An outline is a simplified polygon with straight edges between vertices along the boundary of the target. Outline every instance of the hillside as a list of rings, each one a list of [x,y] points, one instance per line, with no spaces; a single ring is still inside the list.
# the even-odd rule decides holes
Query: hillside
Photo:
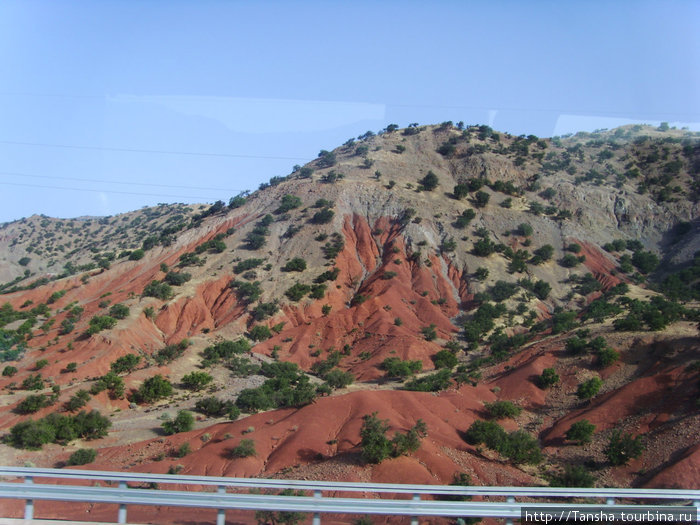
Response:
[[[585,483],[600,486],[700,487],[700,446],[698,312],[700,266],[698,224],[700,147],[697,133],[638,125],[559,138],[514,137],[486,127],[446,124],[369,132],[247,195],[205,206],[164,205],[114,217],[64,220],[36,216],[0,226],[1,329],[0,430],[7,435],[0,452],[3,464],[63,465],[77,448],[98,449],[92,468],[218,475],[448,483],[460,472],[469,475],[472,483],[508,485]],[[387,421],[388,437],[426,423],[420,447],[395,450],[397,456],[375,463],[362,455],[361,430],[373,412]],[[184,409],[196,414],[194,429],[165,436],[160,425]],[[67,429],[80,410],[95,409],[109,418],[97,430]],[[610,442],[617,430],[640,437],[643,448],[618,451],[612,460]],[[596,431],[583,445],[566,437],[571,424],[586,419]],[[256,454],[238,458],[235,447],[250,438]],[[152,378],[158,374],[173,384],[159,391]]]

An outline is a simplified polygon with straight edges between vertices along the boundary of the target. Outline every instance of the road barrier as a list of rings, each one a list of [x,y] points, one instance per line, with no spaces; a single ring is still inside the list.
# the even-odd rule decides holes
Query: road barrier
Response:
[[[16,480],[0,482],[0,498],[25,500],[25,519],[34,519],[34,500],[119,504],[117,523],[127,523],[127,507],[134,504],[217,509],[216,525],[225,525],[225,510],[251,510],[305,512],[313,514],[313,525],[319,525],[321,514],[354,514],[410,516],[412,524],[417,525],[418,517],[431,516],[462,518],[473,517],[505,518],[507,523],[521,518],[522,513],[548,510],[561,516],[568,511],[592,512],[601,508],[601,500],[608,510],[619,504],[628,507],[645,501],[653,503],[643,509],[668,509],[670,505],[685,505],[688,510],[700,510],[700,490],[662,489],[451,486],[312,481],[175,475],[18,467],[0,467],[0,477]],[[157,490],[141,488],[145,485],[155,487],[164,484],[199,486],[205,490]],[[58,484],[51,480],[106,482],[117,486],[89,486]],[[253,493],[271,489],[302,491],[312,495],[280,495]],[[440,501],[441,496],[478,498],[482,501]],[[562,498],[583,498],[584,503],[551,503]],[[336,493],[363,493],[366,497],[338,497]],[[388,498],[387,494],[411,494],[411,499]],[[33,483],[38,478],[49,482]],[[657,501],[664,501],[665,506],[658,506]],[[515,501],[525,498],[535,501]]]

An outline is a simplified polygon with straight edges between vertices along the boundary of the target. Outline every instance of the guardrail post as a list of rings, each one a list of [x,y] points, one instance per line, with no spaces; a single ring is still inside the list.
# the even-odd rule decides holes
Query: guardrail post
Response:
[[[419,525],[419,523],[418,516],[412,516],[411,519],[411,525]],[[412,500],[415,501],[419,501],[422,499],[421,498],[420,494],[414,494]]]
[[[312,525],[320,525],[321,523],[320,513],[319,512],[315,512],[313,516],[312,523]],[[321,498],[323,493],[319,490],[314,490],[313,497],[316,498]]]
[[[225,525],[225,509],[218,509],[217,512],[217,519],[216,524],[219,525]],[[220,494],[225,494],[226,492],[226,486],[219,485],[217,491]]]
[[[33,519],[34,505],[33,500],[27,499],[25,502],[25,508],[24,519],[29,520]],[[26,476],[24,482],[27,484],[33,484],[33,480],[32,476]]]
[[[506,503],[515,503],[515,497],[511,496],[508,496],[506,501],[508,502]],[[506,525],[513,525],[513,519],[511,518],[507,518],[506,521]]]
[[[606,499],[606,505],[615,505],[616,503],[615,498],[610,497]]]
[[[119,504],[118,517],[118,523],[123,524],[127,523],[127,507],[126,503]],[[119,489],[128,489],[126,481],[119,481]]]

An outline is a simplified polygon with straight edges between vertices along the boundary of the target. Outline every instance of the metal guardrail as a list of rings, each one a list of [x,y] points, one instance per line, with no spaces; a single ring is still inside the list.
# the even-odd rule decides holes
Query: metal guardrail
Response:
[[[700,510],[700,490],[642,489],[584,489],[541,487],[506,487],[418,485],[336,482],[170,475],[15,467],[0,467],[0,477],[24,478],[24,483],[0,482],[0,498],[25,500],[25,519],[33,519],[34,500],[66,501],[119,504],[117,523],[127,523],[127,505],[134,504],[217,509],[217,525],[225,525],[225,510],[263,510],[313,513],[313,525],[320,524],[320,513],[349,514],[370,514],[412,516],[412,524],[418,524],[417,516],[505,518],[510,523],[521,516],[523,510],[543,508],[543,504],[553,511],[564,511],[574,508],[581,510],[600,508],[600,504],[572,504],[542,502],[515,502],[516,496],[540,499],[571,498],[603,499],[606,505],[616,505],[619,501],[662,500],[689,503]],[[216,486],[218,492],[200,492],[176,490],[156,490],[128,487],[129,482],[185,485]],[[345,492],[413,494],[412,500],[334,497],[323,497],[323,492]],[[71,485],[34,484],[35,478],[118,482],[118,487],[91,487]],[[290,489],[313,492],[313,496],[285,496],[226,492],[230,489]],[[422,500],[423,495],[475,496],[505,498],[507,501],[456,501]]]

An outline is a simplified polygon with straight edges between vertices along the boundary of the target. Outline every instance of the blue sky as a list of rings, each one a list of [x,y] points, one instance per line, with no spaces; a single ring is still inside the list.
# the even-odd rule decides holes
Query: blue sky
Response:
[[[582,2],[334,1],[261,2],[235,1],[60,1],[4,0],[0,5],[0,222],[40,213],[62,217],[112,214],[162,202],[211,202],[257,186],[274,175],[287,175],[293,167],[366,131],[377,131],[389,124],[436,123],[446,120],[486,123],[502,131],[548,136],[633,122],[668,122],[700,130],[700,3],[693,1]]]

